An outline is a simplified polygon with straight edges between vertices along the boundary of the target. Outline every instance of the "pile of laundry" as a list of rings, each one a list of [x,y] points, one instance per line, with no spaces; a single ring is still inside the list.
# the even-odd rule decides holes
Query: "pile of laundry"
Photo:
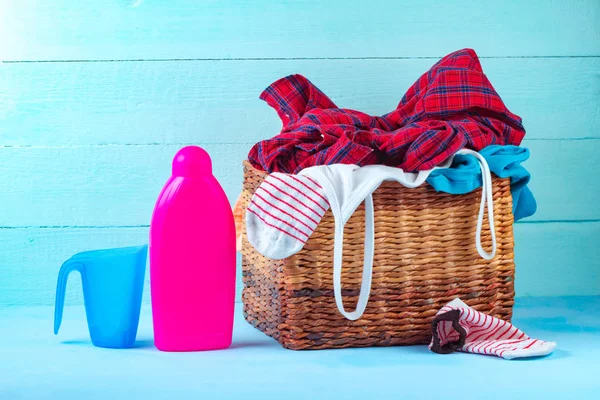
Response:
[[[260,97],[276,110],[283,123],[282,132],[276,136],[258,143],[249,151],[248,159],[252,166],[270,174],[254,195],[246,214],[249,241],[261,254],[274,259],[282,259],[299,251],[315,229],[325,212],[330,208],[342,227],[363,200],[369,212],[371,195],[384,180],[395,180],[407,187],[416,187],[426,182],[436,190],[453,194],[465,194],[483,186],[482,203],[492,204],[490,171],[500,178],[510,178],[515,221],[530,216],[536,211],[536,202],[528,186],[531,174],[520,164],[529,158],[529,150],[519,146],[525,134],[521,118],[509,111],[483,72],[479,59],[473,49],[463,49],[445,56],[411,86],[394,111],[379,117],[352,110],[339,108],[321,91],[302,75],[293,75],[280,79],[267,88]],[[483,258],[490,257],[480,250]],[[494,211],[488,207],[488,216]]]
[[[364,311],[369,297],[374,249],[374,210],[372,194],[384,181],[396,181],[408,188],[414,188],[426,183],[438,191],[454,194],[464,194],[483,187],[476,236],[476,246],[481,258],[491,260],[496,252],[491,173],[510,180],[515,221],[530,216],[536,211],[536,201],[527,186],[531,176],[521,163],[529,158],[529,150],[519,146],[525,134],[521,118],[509,111],[483,72],[477,54],[472,49],[464,49],[445,56],[410,87],[395,110],[382,116],[371,116],[359,111],[339,108],[320,90],[302,75],[293,75],[280,79],[267,88],[259,97],[276,110],[283,123],[282,133],[254,145],[247,156],[252,167],[270,173],[253,195],[245,214],[248,240],[260,254],[273,259],[282,259],[299,252],[330,208],[335,220],[334,262],[334,294],[338,310],[349,320],[357,320]],[[344,309],[341,296],[341,274],[344,225],[363,201],[365,205],[365,252],[361,290],[355,311],[349,312]],[[481,246],[481,233],[486,205],[493,247],[489,253]],[[449,331],[443,328],[435,335],[434,351],[448,352],[460,346],[447,347]],[[464,330],[458,329],[461,346],[465,343]]]

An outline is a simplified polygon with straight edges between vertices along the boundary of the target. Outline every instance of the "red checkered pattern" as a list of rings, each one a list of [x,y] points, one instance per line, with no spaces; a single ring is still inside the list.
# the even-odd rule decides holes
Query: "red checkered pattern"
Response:
[[[439,61],[411,86],[395,110],[380,117],[370,116],[362,112],[339,108],[321,91],[302,75],[293,75],[280,79],[267,88],[259,97],[276,110],[283,123],[282,132],[274,138],[262,141],[253,146],[248,157],[253,167],[270,172],[296,173],[310,166],[340,163],[360,165],[381,164],[400,167],[407,171],[428,170],[441,163],[461,148],[467,148],[478,151],[489,145],[519,145],[525,134],[521,118],[509,111],[483,72],[477,54],[472,49],[464,49],[448,55]]]

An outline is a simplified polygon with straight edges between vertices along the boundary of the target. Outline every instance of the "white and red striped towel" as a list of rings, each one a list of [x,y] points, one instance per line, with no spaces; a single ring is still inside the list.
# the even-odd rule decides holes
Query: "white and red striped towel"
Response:
[[[301,250],[305,243],[316,228],[329,206],[320,185],[308,176],[272,173],[263,182],[255,192],[248,206],[246,219],[248,238],[251,244],[264,256],[274,259],[283,259]]]
[[[531,338],[508,322],[484,314],[473,309],[457,298],[446,305],[438,312],[432,324],[433,334],[432,343],[428,346],[434,352],[445,354],[457,351],[496,356],[508,359],[549,355],[555,349],[556,343]]]

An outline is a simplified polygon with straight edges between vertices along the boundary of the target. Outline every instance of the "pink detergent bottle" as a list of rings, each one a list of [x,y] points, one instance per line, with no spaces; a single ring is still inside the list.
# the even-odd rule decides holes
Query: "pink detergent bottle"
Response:
[[[192,351],[222,349],[231,345],[233,326],[236,257],[235,228],[231,207],[223,190],[213,175],[211,161],[206,151],[196,146],[183,147],[175,156],[172,165],[172,174],[159,196],[154,210],[150,228],[150,268],[152,307],[155,345],[161,351]]]

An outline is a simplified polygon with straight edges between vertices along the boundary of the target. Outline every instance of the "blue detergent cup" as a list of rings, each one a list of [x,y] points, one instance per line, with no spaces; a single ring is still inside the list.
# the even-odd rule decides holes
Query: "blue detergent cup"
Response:
[[[95,346],[110,348],[128,348],[134,345],[138,327],[145,273],[148,245],[142,246],[89,251],[76,254],[64,263],[61,268],[58,276],[55,307],[54,333],[57,334],[61,324],[66,286],[68,275],[73,271],[78,271],[81,275],[85,307],[89,330],[92,342]]]

